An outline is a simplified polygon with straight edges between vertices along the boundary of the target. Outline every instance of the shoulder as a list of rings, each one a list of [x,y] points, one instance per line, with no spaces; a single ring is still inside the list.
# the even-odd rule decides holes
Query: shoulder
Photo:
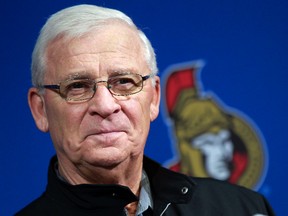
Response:
[[[273,215],[272,210],[269,204],[263,195],[250,189],[237,185],[231,184],[227,182],[212,179],[204,178],[192,178],[196,183],[196,188],[194,192],[194,200],[201,200],[211,204],[211,205],[219,207],[223,209],[241,209],[241,211],[244,209],[257,210],[257,212],[266,212],[264,213],[270,212],[271,215]]]
[[[235,216],[250,215],[255,215],[259,214],[272,216],[274,214],[269,204],[261,194],[247,188],[222,181],[206,178],[198,178],[192,177],[176,172],[164,168],[152,161],[145,158],[144,164],[144,168],[148,175],[151,187],[155,196],[154,195],[154,200],[159,199],[166,202],[166,201],[171,203],[171,211],[180,212],[184,215],[190,214],[201,215],[231,215]],[[187,190],[183,191],[184,186]]]
[[[196,193],[200,195],[203,194],[203,195],[208,194],[213,194],[214,198],[219,196],[219,200],[224,199],[231,198],[231,200],[237,200],[242,199],[247,200],[248,203],[250,199],[255,201],[256,200],[262,201],[263,197],[261,194],[250,189],[237,185],[228,183],[228,182],[207,178],[192,178],[196,184],[197,186],[195,192]]]
[[[54,205],[52,201],[51,203],[50,199],[47,199],[47,197],[45,193],[33,201],[25,207],[15,214],[15,216],[36,216],[40,215],[43,216],[48,215],[52,215],[51,211],[56,209]]]
[[[222,194],[225,192],[231,193],[234,194],[234,193],[239,194],[247,194],[247,196],[260,196],[260,194],[250,189],[246,188],[245,187],[233,184],[227,182],[209,178],[204,178],[190,177],[196,184],[198,187],[200,189],[204,191],[212,191],[216,193],[218,193],[218,192]]]

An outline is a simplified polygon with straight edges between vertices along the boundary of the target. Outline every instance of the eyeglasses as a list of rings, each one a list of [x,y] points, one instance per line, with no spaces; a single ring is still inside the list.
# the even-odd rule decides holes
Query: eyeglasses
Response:
[[[69,102],[82,102],[90,100],[94,95],[97,89],[99,83],[106,83],[106,86],[112,95],[117,96],[126,96],[138,93],[143,89],[143,82],[153,76],[153,74],[148,75],[144,76],[137,74],[119,74],[109,77],[107,81],[102,80],[98,81],[93,80],[89,79],[76,78],[67,80],[61,82],[57,85],[44,85],[39,88],[45,88],[55,90],[59,93],[62,98]]]

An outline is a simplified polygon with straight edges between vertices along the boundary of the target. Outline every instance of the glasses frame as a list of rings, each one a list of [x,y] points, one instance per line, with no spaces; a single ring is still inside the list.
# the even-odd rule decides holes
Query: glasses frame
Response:
[[[130,73],[126,74],[119,74],[112,77],[115,77],[123,75],[137,75],[141,77],[141,87],[138,91],[131,93],[123,94],[119,94],[115,93],[110,90],[111,88],[109,85],[109,78],[105,81],[106,80],[101,80],[97,81],[92,79],[82,79],[92,81],[94,82],[93,90],[93,94],[89,97],[84,99],[71,99],[67,98],[67,95],[62,94],[60,91],[60,89],[61,83],[66,82],[70,80],[76,80],[76,78],[64,80],[64,81],[59,82],[59,84],[42,85],[37,88],[43,88],[53,90],[57,93],[64,99],[69,102],[84,102],[88,101],[92,98],[93,98],[96,92],[98,83],[102,83],[106,82],[107,84],[107,86],[106,86],[110,93],[115,96],[127,96],[139,93],[143,89],[144,85],[143,82],[148,79],[154,76],[154,74],[150,74],[142,76],[142,75],[135,73],[128,74]]]

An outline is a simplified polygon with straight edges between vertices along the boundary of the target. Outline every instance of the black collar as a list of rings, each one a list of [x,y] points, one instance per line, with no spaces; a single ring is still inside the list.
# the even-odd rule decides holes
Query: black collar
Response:
[[[144,157],[144,168],[148,176],[151,185],[150,185],[152,192],[153,200],[158,199],[169,203],[173,203],[177,204],[186,203],[193,197],[194,191],[196,187],[196,183],[192,179],[192,178],[182,174],[164,168],[159,164],[152,160],[147,157]]]
[[[111,207],[116,208],[123,209],[126,205],[130,203],[139,200],[132,192],[128,187],[119,185],[95,185],[91,184],[71,185],[63,181],[58,178],[53,165],[57,162],[57,158],[55,155],[51,160],[49,168],[47,192],[47,195],[51,197],[61,204],[71,206],[78,206],[84,209],[94,209]]]
[[[63,181],[58,178],[54,168],[54,164],[57,163],[57,158],[55,155],[51,160],[49,168],[48,181],[46,195],[64,207],[62,208],[70,208],[91,211],[97,210],[97,212],[103,210],[103,215],[109,210],[110,214],[112,210],[117,215],[121,215],[120,212],[123,212],[124,207],[131,202],[138,201],[138,199],[128,187],[119,185],[95,185],[91,184],[71,185]],[[184,175],[169,170],[162,167],[154,161],[144,156],[144,169],[148,176],[152,193],[154,208],[152,209],[163,209],[169,203],[174,203],[176,204],[185,203],[191,200],[196,183],[192,179]]]

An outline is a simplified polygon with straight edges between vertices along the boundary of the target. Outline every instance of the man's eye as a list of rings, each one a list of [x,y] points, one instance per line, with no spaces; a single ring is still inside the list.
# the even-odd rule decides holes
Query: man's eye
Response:
[[[85,83],[81,82],[74,82],[76,83],[72,83],[67,87],[71,89],[76,89],[85,87],[86,86]]]
[[[122,79],[118,79],[117,83],[114,84],[118,84],[121,85],[126,84],[131,84],[135,85],[135,81],[133,79],[129,78],[120,78]]]
[[[85,86],[85,83],[81,82],[77,82],[72,84],[72,88],[85,88],[86,84]]]
[[[90,84],[90,83],[82,81],[74,81],[76,82],[69,83],[66,87],[65,89],[68,91],[78,90],[82,89],[81,90],[89,89],[91,85]]]

